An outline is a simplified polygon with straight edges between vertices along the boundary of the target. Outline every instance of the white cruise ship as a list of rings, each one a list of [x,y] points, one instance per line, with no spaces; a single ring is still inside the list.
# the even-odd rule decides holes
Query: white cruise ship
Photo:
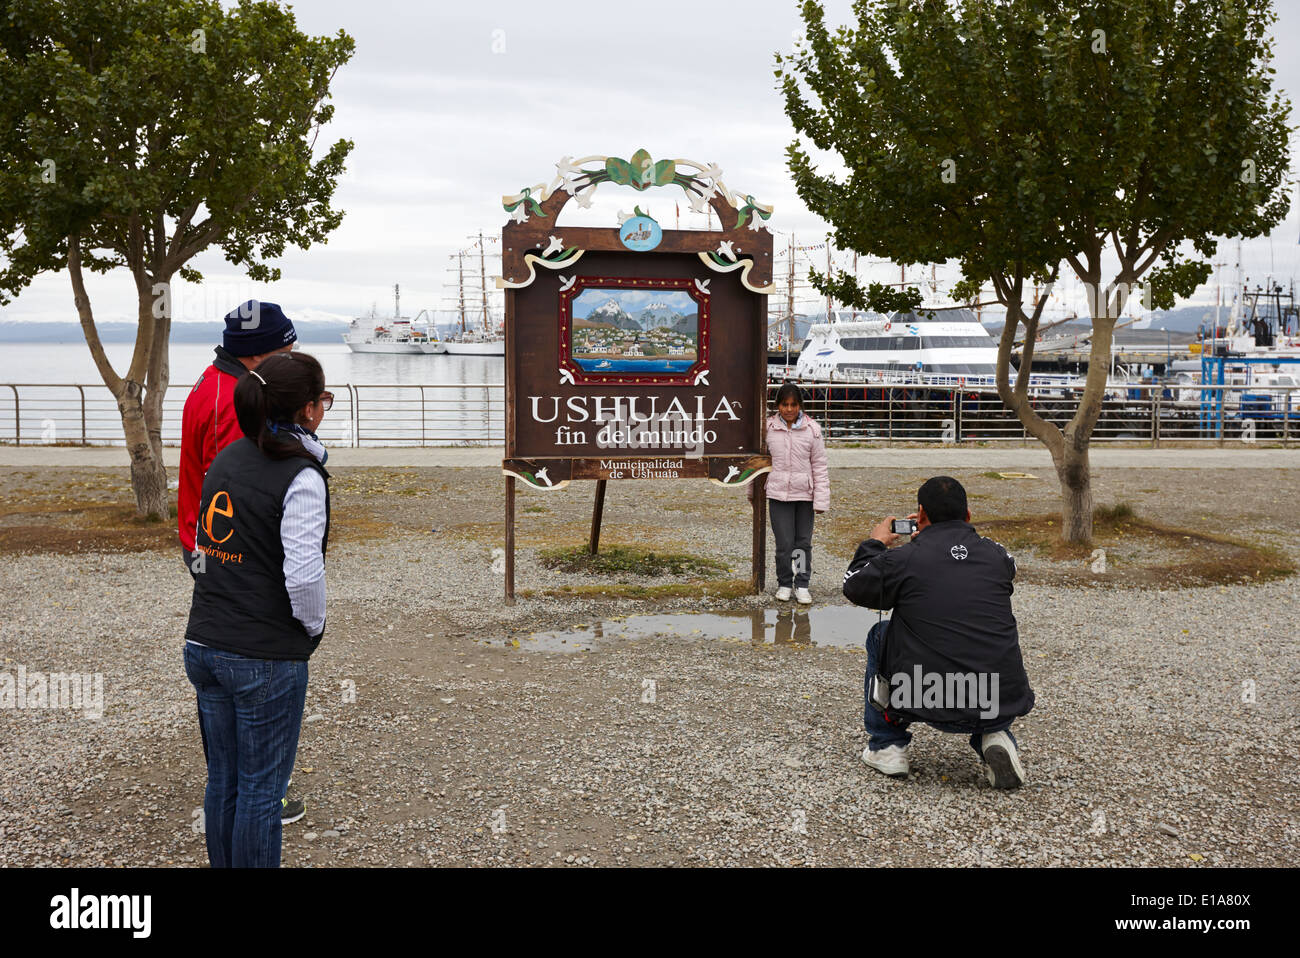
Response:
[[[800,351],[795,373],[797,378],[818,381],[985,385],[994,386],[998,345],[980,323],[972,310],[963,306],[889,315],[837,312],[835,322],[813,324]]]
[[[417,355],[421,353],[421,344],[428,341],[426,333],[413,329],[410,319],[380,319],[372,315],[367,317],[355,319],[350,323],[348,332],[343,334],[343,340],[354,353],[389,353]]]
[[[392,319],[381,319],[373,306],[368,316],[353,319],[342,338],[351,351],[359,353],[384,353],[399,354],[446,353],[446,346],[439,340],[432,312],[423,309],[414,321],[400,315],[400,286],[394,286],[395,310]]]

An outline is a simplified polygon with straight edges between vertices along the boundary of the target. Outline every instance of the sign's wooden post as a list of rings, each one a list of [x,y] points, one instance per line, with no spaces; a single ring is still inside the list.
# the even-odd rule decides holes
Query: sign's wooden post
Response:
[[[508,474],[505,478],[506,487],[505,492],[505,553],[504,557],[505,599],[506,605],[511,606],[515,605],[514,574],[515,542],[515,477]]]
[[[763,443],[766,412],[767,296],[772,290],[771,207],[725,187],[718,166],[679,159],[654,161],[644,150],[627,159],[599,156],[560,160],[555,178],[502,199],[511,221],[502,232],[502,273],[496,284],[506,291],[506,518],[506,602],[514,602],[515,479],[531,490],[558,491],[574,480],[589,479],[597,482],[588,549],[597,552],[607,480],[705,478],[718,487],[742,489],[757,479],[753,516],[751,588],[764,588],[765,499],[762,479],[772,466]],[[639,191],[670,186],[682,188],[692,209],[715,211],[720,230],[665,230],[639,205],[614,228],[559,226],[558,215],[571,198],[586,208],[596,187],[606,182]]]
[[[589,540],[589,554],[594,555],[598,554],[600,532],[607,480],[599,479],[596,484],[596,489],[591,529]]]

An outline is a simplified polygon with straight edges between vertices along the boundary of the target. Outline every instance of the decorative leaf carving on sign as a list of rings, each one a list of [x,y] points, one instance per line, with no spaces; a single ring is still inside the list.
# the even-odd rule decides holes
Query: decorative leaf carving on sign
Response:
[[[536,279],[535,263],[551,270],[558,270],[577,262],[585,252],[575,247],[569,247],[549,256],[530,252],[524,255],[524,263],[528,270],[527,276],[521,282],[510,282],[501,277],[496,277],[496,284],[498,288],[523,288],[531,284]],[[569,279],[570,286],[573,279]],[[561,289],[568,288],[562,285]]]
[[[511,214],[510,219],[516,222],[526,222],[528,218],[527,214],[530,212],[539,217],[545,217],[538,200],[533,194],[540,193],[540,200],[544,201],[551,191],[543,184],[537,184],[532,187],[524,187],[520,193],[511,196],[503,197],[503,205],[506,211]]]
[[[734,262],[726,259],[715,251],[708,251],[698,253],[700,260],[713,271],[720,273],[728,273],[738,270],[742,270],[740,278],[745,288],[753,292],[766,294],[772,292],[772,286],[758,287],[750,282],[749,275],[754,266],[754,261],[752,257],[746,256],[736,258]],[[703,290],[707,292],[707,285],[709,281],[705,280]]]
[[[685,192],[692,210],[705,213],[708,203],[716,196],[720,196],[739,213],[738,228],[748,224],[751,229],[766,229],[774,207],[756,202],[752,195],[736,196],[722,181],[722,169],[714,163],[705,164],[686,159],[666,159],[655,161],[645,149],[639,149],[628,159],[611,156],[588,156],[575,160],[567,155],[556,163],[556,177],[548,184],[538,184],[523,189],[516,195],[503,197],[503,205],[515,222],[526,222],[529,214],[545,218],[541,205],[558,189],[578,199],[580,207],[589,207],[595,188],[605,181],[643,191],[653,187],[678,185]]]

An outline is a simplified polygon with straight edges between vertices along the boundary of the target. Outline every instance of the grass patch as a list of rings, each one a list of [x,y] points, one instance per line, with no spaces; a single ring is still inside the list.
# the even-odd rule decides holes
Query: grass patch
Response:
[[[542,564],[549,568],[568,572],[604,575],[636,575],[646,577],[667,575],[703,577],[713,578],[730,570],[728,566],[716,560],[684,553],[656,552],[631,546],[610,545],[591,556],[584,545],[542,550],[539,554]]]
[[[986,478],[1004,481],[1025,480],[1033,480],[1041,478],[1031,474],[1007,470],[1009,471],[988,471],[981,473],[981,477]]]
[[[991,519],[977,523],[978,530],[1005,545],[1011,553],[1031,552],[1058,564],[1057,569],[1021,569],[1027,581],[1065,585],[1106,584],[1143,588],[1193,587],[1264,582],[1294,575],[1297,571],[1291,560],[1278,548],[1158,523],[1137,517],[1128,502],[1094,510],[1093,538],[1089,543],[1069,544],[1061,542],[1059,516],[1044,515]],[[1089,562],[1097,548],[1110,552],[1107,573],[1091,574]],[[1165,558],[1122,558],[1118,555],[1136,548],[1149,548]]]
[[[568,548],[579,549],[574,540],[581,536],[584,549],[590,520],[589,514],[574,521],[553,511],[549,514],[538,514],[526,522],[516,521],[516,543],[518,549],[535,549],[539,551],[560,551]],[[636,541],[647,547],[654,547],[656,554],[670,554],[680,548],[681,540],[675,537],[671,526],[640,526],[625,522],[614,522],[607,518],[602,527],[602,552],[605,542]],[[504,543],[505,525],[502,520],[476,522],[448,523],[443,530],[446,534],[492,547],[500,546]]]
[[[998,532],[995,538],[1012,551],[1035,550],[1058,562],[1087,556],[1095,547],[1111,544],[1128,534],[1149,535],[1163,528],[1137,519],[1135,511],[1130,503],[1122,502],[1112,506],[1095,507],[1093,515],[1093,540],[1081,543],[1067,544],[1060,539],[1060,521],[1057,515],[1002,518],[990,518],[975,524],[982,531],[988,529]],[[1169,535],[1184,535],[1184,530],[1167,529]]]
[[[343,542],[359,542],[372,541],[391,537],[399,531],[399,527],[392,522],[377,518],[373,513],[355,509],[344,511],[337,511],[332,514],[330,526],[330,543]]]
[[[168,515],[165,519],[154,512],[144,517],[137,514],[134,506],[94,505],[75,510],[83,516],[84,523],[87,527],[96,529],[145,528],[174,522],[178,511],[174,503],[168,507]]]
[[[692,581],[659,585],[618,584],[567,586],[546,590],[521,590],[519,594],[525,598],[541,596],[550,597],[595,597],[639,599],[686,598],[710,598],[733,599],[753,594],[748,578],[720,581]]]
[[[1094,527],[1099,524],[1112,525],[1123,520],[1136,518],[1136,512],[1131,504],[1125,501],[1109,506],[1101,506],[1094,508]]]

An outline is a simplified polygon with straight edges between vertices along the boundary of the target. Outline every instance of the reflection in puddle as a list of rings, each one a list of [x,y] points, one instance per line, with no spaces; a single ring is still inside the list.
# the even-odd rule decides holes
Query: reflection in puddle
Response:
[[[518,639],[518,646],[525,650],[570,652],[594,650],[614,642],[639,640],[653,637],[667,640],[744,642],[755,645],[818,646],[862,649],[867,630],[877,621],[877,613],[852,606],[830,606],[807,609],[790,606],[755,611],[747,615],[727,615],[700,613],[635,615],[624,618],[606,619],[592,625],[569,631],[538,632]],[[506,644],[500,639],[488,641],[493,645]]]

